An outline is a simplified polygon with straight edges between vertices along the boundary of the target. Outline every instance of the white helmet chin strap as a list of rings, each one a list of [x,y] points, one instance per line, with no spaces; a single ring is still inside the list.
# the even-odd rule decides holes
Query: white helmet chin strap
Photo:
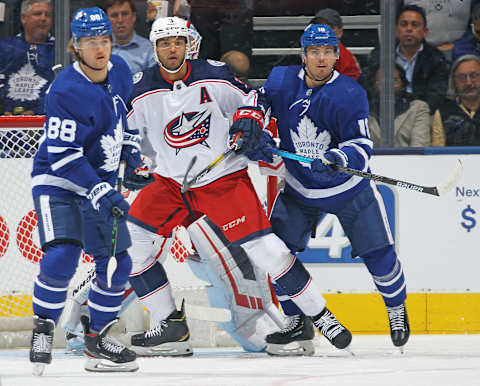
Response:
[[[182,67],[185,63],[186,59],[186,53],[185,53],[183,61],[176,69],[172,70],[167,69],[162,63],[159,59],[158,62],[161,68],[167,72],[171,74],[174,74],[178,72]]]

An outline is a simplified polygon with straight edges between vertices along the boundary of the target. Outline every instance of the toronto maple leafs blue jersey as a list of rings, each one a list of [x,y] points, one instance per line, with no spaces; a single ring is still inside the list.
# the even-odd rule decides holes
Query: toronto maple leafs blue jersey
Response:
[[[76,62],[61,72],[48,91],[46,97],[46,118],[43,137],[38,151],[34,159],[32,175],[33,195],[47,194],[65,196],[79,195],[84,197],[88,189],[100,182],[105,181],[114,186],[122,148],[123,135],[126,128],[126,103],[132,91],[132,74],[123,59],[113,54],[108,66],[108,77],[104,83],[94,83],[88,79]],[[129,130],[133,135],[137,132]]]
[[[134,91],[129,105],[128,122],[130,128],[139,130],[142,141],[142,153],[152,159],[154,172],[164,177],[170,178],[181,184],[187,167],[194,155],[198,158],[190,173],[191,176],[195,175],[227,150],[229,139],[229,130],[234,113],[240,106],[256,106],[258,101],[258,93],[234,77],[225,63],[199,59],[187,62],[187,73],[183,79],[172,82],[162,77],[157,65],[134,75]],[[221,177],[247,167],[247,158],[243,156],[230,156],[202,178],[195,186],[205,185]]]
[[[26,110],[33,110],[35,114],[44,115],[44,96],[47,89],[54,78],[54,73],[51,68],[54,64],[54,52],[55,40],[52,36],[43,44],[32,44],[25,41],[23,33],[18,35],[4,39],[0,41],[0,104],[3,104],[3,110],[13,112],[15,107],[22,107]]]
[[[281,146],[282,149],[312,158],[318,158],[331,148],[339,148],[347,155],[349,167],[365,171],[369,170],[369,161],[372,149],[372,143],[368,131],[368,101],[364,89],[353,79],[335,71],[331,80],[322,86],[312,88],[306,87],[304,69],[300,66],[274,67],[261,91],[264,108],[270,110],[271,116],[276,118]],[[320,206],[327,206],[334,200],[350,197],[365,187],[368,181],[359,177],[339,173],[334,179],[321,183],[314,180],[309,163],[304,163],[289,159],[284,159],[286,170],[286,192],[290,193],[309,205]]]

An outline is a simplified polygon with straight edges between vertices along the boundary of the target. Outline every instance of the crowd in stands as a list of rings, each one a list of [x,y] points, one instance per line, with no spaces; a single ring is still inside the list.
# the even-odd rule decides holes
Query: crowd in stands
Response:
[[[480,146],[480,118],[476,117],[480,104],[480,0],[399,0],[395,30],[396,41],[394,79],[395,97],[394,146],[403,147],[444,146]],[[190,19],[203,37],[200,57],[224,61],[239,79],[248,84],[251,65],[255,66],[255,58],[252,54],[253,36],[253,16],[315,15],[310,23],[330,25],[339,39],[340,55],[336,67],[338,71],[355,79],[368,91],[370,105],[370,130],[375,146],[380,146],[382,134],[379,116],[379,103],[381,96],[380,42],[360,64],[356,57],[342,42],[344,33],[342,16],[378,14],[380,10],[379,1],[296,1],[286,0],[257,2],[250,0],[164,0],[168,7],[168,14]],[[0,40],[0,115],[42,115],[44,95],[55,76],[53,69],[55,40],[52,34],[53,0],[7,0],[6,7],[14,7],[20,19],[21,29],[19,33]],[[157,15],[154,2],[145,0],[110,0],[104,1],[72,0],[71,7],[99,5],[105,10],[113,25],[113,52],[123,57],[134,73],[156,64],[148,38],[149,27]],[[265,32],[273,35],[278,31]]]

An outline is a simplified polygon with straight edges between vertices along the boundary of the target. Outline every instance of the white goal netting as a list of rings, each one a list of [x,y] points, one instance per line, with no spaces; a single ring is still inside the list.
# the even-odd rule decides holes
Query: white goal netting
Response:
[[[37,219],[31,195],[31,174],[33,159],[42,133],[43,117],[0,117],[0,296],[0,347],[13,347],[28,346],[32,325],[32,296],[34,279],[39,271],[39,265],[44,253],[40,250],[37,228]],[[178,239],[165,265],[177,299],[185,298],[195,304],[207,304],[204,283],[195,278],[185,262],[185,251]],[[212,346],[219,345],[224,336],[212,322],[188,321],[192,332],[192,344],[199,346]],[[148,327],[148,315],[138,305],[130,309],[123,318],[127,321],[119,328],[138,330]],[[76,273],[70,284],[70,293],[86,276],[92,265],[92,258],[83,253]],[[257,191],[263,201],[267,206],[267,178],[260,175],[257,168],[252,167],[250,173]],[[63,343],[63,331],[57,329],[54,343],[60,347]],[[270,184],[276,190],[275,182],[270,176]],[[226,336],[226,343],[232,343]]]

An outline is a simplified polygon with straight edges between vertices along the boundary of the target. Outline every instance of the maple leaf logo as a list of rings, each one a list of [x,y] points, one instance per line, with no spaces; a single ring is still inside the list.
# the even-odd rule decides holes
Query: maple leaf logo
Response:
[[[103,135],[100,140],[101,145],[105,156],[105,161],[101,168],[109,172],[117,170],[119,164],[121,153],[123,137],[123,131],[122,122],[120,118],[114,130],[114,136],[108,135]]]
[[[36,74],[35,70],[31,63],[27,63],[16,73],[12,74],[9,79],[8,84],[9,88],[8,93],[8,98],[20,101],[33,101],[38,99],[40,95],[40,91],[47,82],[47,80]]]
[[[293,130],[291,130],[291,136],[293,144],[295,148],[295,153],[301,155],[311,158],[320,158],[328,148],[331,141],[330,133],[326,130],[322,131],[317,136],[317,128],[308,116],[304,116],[298,124],[297,129],[298,134]],[[301,162],[302,166],[310,168],[311,163]]]

